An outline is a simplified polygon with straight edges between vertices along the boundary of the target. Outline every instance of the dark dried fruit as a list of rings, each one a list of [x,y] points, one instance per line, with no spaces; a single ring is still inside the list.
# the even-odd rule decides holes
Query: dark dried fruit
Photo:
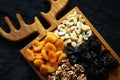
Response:
[[[67,50],[65,50],[67,54],[69,59],[70,59],[70,64],[73,65],[79,63],[85,68],[85,73],[87,76],[87,80],[107,80],[109,71],[113,68],[117,67],[118,65],[118,64],[117,60],[113,59],[109,59],[110,55],[110,51],[106,50],[102,50],[101,48],[101,44],[99,40],[98,40],[96,36],[92,35],[91,37],[80,45],[74,48],[69,44],[68,44],[69,46],[65,49]]]

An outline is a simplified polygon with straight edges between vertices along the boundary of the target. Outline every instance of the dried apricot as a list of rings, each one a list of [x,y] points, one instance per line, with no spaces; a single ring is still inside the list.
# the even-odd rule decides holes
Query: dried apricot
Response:
[[[35,51],[39,51],[43,48],[44,44],[44,41],[39,42],[38,40],[34,40],[32,43],[34,52]]]
[[[56,37],[57,41],[59,38],[59,36],[52,32],[48,32],[47,35],[51,35]]]
[[[40,71],[46,73],[48,73],[48,67],[44,64],[43,63],[40,67]]]
[[[62,53],[58,59],[58,60],[59,65],[62,61],[62,60],[66,58],[67,56],[64,52],[63,55]]]
[[[57,50],[63,50],[64,48],[64,41],[62,39],[58,39],[55,44]]]
[[[46,44],[47,43],[50,42],[51,43],[55,43],[57,39],[56,37],[51,35],[47,35],[44,40]]]
[[[44,65],[44,61],[40,59],[35,59],[33,63],[34,63],[35,66],[40,67],[43,63]]]
[[[64,51],[60,50],[55,53],[55,54],[57,57],[58,59],[60,55],[64,53],[62,52]]]
[[[49,60],[51,63],[55,63],[57,59],[57,56],[56,56],[54,51],[50,51],[48,55]]]
[[[34,55],[33,51],[28,48],[27,48],[25,53],[25,57],[30,61],[33,61],[35,57],[34,56]]]
[[[46,50],[44,49],[42,49],[41,53],[44,59],[47,60],[48,60],[48,56]]]
[[[45,49],[47,52],[52,51],[56,51],[56,48],[54,44],[48,42],[48,43],[45,44]]]
[[[43,57],[41,53],[34,53],[35,59],[43,59]]]
[[[48,72],[51,73],[55,71],[56,71],[56,70],[58,67],[58,62],[52,63],[48,61],[47,63],[46,61],[46,65],[48,69]]]

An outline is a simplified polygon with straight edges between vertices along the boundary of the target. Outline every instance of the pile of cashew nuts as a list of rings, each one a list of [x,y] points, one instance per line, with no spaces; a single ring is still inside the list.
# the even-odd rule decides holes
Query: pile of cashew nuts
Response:
[[[58,25],[56,31],[55,29],[55,34],[59,35],[62,40],[64,40],[65,45],[67,48],[67,44],[70,43],[71,43],[72,46],[75,47],[79,45],[85,41],[86,40],[88,40],[88,36],[89,38],[92,34],[92,32],[90,28],[86,23],[85,25],[85,19],[83,19],[82,15],[78,14],[76,13],[78,12],[73,12],[73,13],[67,16],[65,20],[63,20],[61,24]]]

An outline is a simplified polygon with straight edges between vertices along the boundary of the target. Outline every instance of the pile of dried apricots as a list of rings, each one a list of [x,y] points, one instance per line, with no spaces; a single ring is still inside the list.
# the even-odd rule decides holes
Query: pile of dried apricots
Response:
[[[48,32],[46,37],[41,41],[35,40],[32,42],[32,48],[27,48],[25,54],[26,57],[29,61],[33,62],[33,63],[36,67],[40,69],[40,72],[48,73],[52,73],[52,72],[56,71],[56,68],[57,70],[59,64],[61,64],[62,60],[66,58],[67,58],[66,52],[65,54],[64,52],[64,45],[65,47],[64,42],[62,39],[59,39],[59,36],[54,33],[50,32]]]

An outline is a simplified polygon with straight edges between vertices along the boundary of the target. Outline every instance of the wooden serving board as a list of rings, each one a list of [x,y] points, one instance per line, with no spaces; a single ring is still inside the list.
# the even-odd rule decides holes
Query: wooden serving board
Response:
[[[47,13],[42,12],[40,13],[43,18],[50,24],[50,27],[47,29],[44,28],[40,21],[37,17],[34,18],[35,22],[33,24],[29,25],[26,24],[23,20],[21,15],[19,14],[16,15],[19,23],[20,23],[21,29],[17,31],[14,27],[12,23],[7,16],[6,18],[5,16],[5,19],[9,26],[11,31],[12,32],[8,34],[4,32],[2,28],[0,28],[0,35],[1,35],[7,39],[13,41],[21,40],[22,39],[35,32],[38,32],[40,34],[36,39],[40,41],[41,40],[45,37],[48,31],[52,31],[51,32],[55,30],[60,23],[65,19],[66,19],[66,15],[67,16],[75,11],[79,14],[81,14],[85,20],[85,23],[90,26],[92,31],[98,38],[101,42],[103,47],[108,50],[110,51],[112,57],[116,59],[119,63],[120,65],[120,58],[118,56],[105,40],[103,38],[94,27],[84,15],[77,7],[74,8],[70,11],[64,16],[61,19],[57,20],[56,21],[56,16],[64,9],[68,2],[68,0],[47,0],[50,2],[51,6],[50,11]],[[32,68],[41,79],[42,80],[47,80],[47,75],[40,74],[42,73],[34,66],[32,62],[28,61],[25,55],[25,51],[26,49],[31,47],[32,45],[32,40],[29,44],[20,50],[21,53],[25,59]],[[109,80],[120,80],[120,66],[114,70],[111,71],[109,78]]]
[[[96,35],[103,45],[104,47],[105,48],[110,51],[111,55],[120,63],[120,59],[114,51],[102,37],[93,26],[83,14],[76,6],[74,9],[73,9],[64,16],[59,20],[56,22],[58,22],[57,25],[61,23],[66,17],[67,16],[75,11],[79,14],[81,14],[85,20],[85,23],[91,27],[91,29],[95,35]],[[27,60],[25,56],[25,52],[26,48],[30,48],[31,47],[31,43],[28,44],[28,45],[21,50],[20,51],[26,60],[33,69],[38,75],[41,79],[42,80],[46,80],[46,76],[42,75],[39,71],[32,63]],[[109,80],[120,80],[120,66],[118,69],[114,70],[110,73],[110,77]],[[46,32],[46,30],[43,29],[43,27],[44,26],[40,25],[42,27],[40,28],[44,30],[43,32],[45,31],[45,33],[41,35],[36,38],[38,40],[42,40],[46,35],[47,31],[50,31],[54,31],[52,30],[56,29],[57,26],[53,27],[50,27]],[[115,73],[112,73],[113,72]]]

